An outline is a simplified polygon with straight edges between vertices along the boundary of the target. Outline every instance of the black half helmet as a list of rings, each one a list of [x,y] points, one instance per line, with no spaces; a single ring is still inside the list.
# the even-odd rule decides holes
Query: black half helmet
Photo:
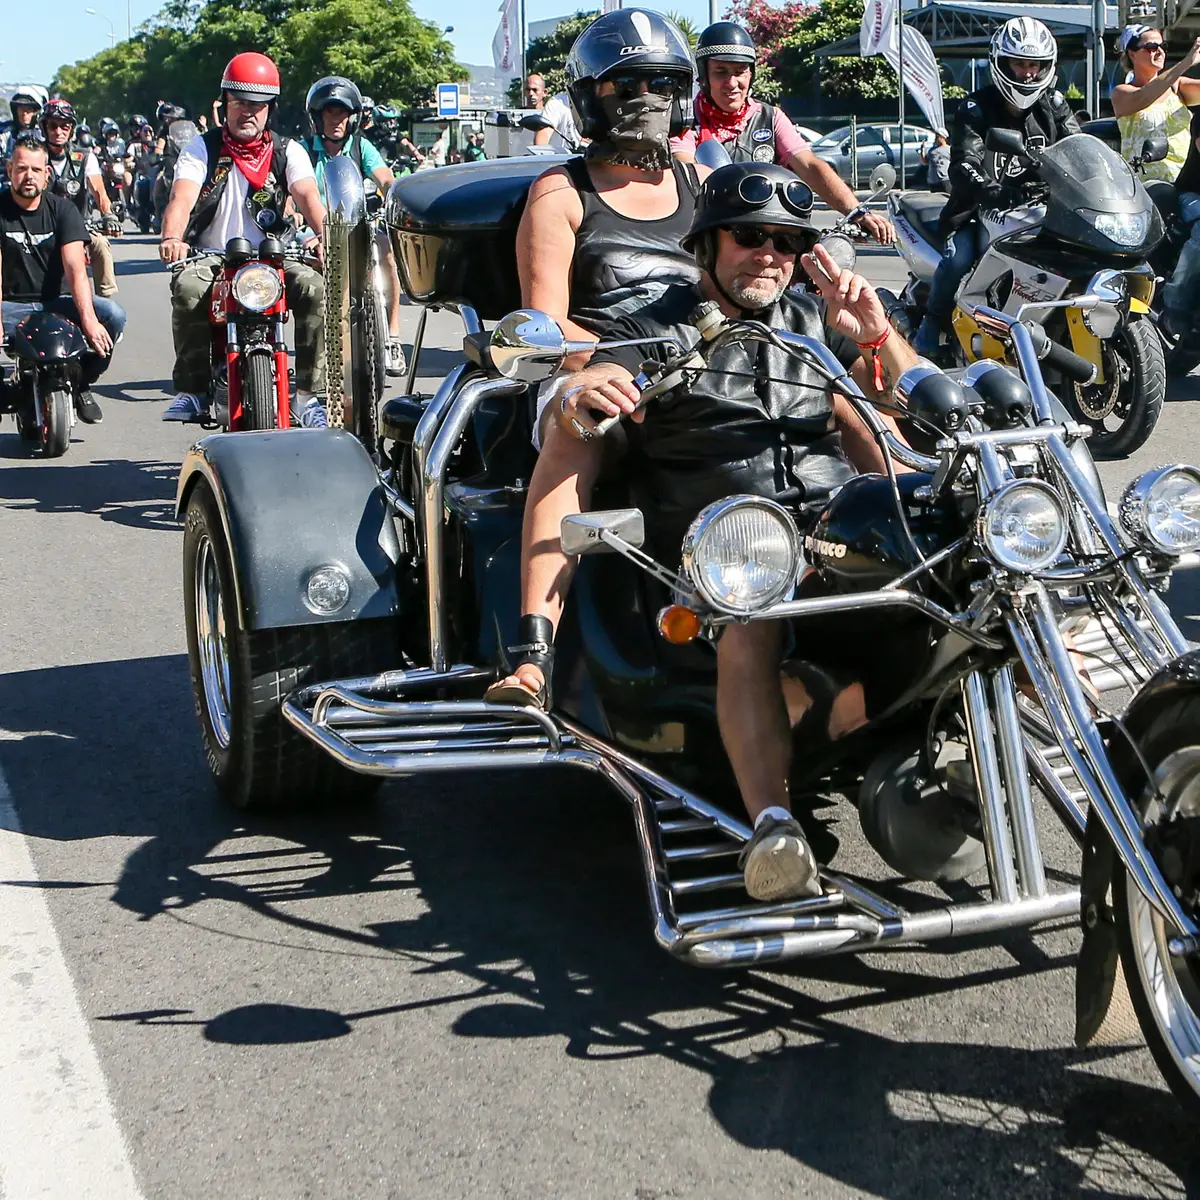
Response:
[[[347,128],[347,139],[356,132],[361,120],[364,104],[363,99],[356,85],[345,77],[322,77],[311,86],[307,95],[305,105],[311,129],[315,136],[322,137],[322,126],[321,115],[325,108],[333,104],[338,104],[349,110],[351,114]]]
[[[757,57],[757,50],[753,39],[747,30],[734,22],[722,21],[711,24],[703,30],[697,41],[695,56],[697,62],[701,89],[707,94],[707,60],[712,58],[749,64],[753,73]]]
[[[782,166],[747,161],[729,164],[719,168],[706,177],[699,191],[690,228],[681,243],[685,251],[695,254],[699,265],[707,270],[711,263],[705,260],[703,243],[711,241],[700,236],[720,227],[742,225],[769,225],[798,230],[811,234],[814,245],[819,238],[819,231],[812,223],[813,194],[810,188],[793,173]]]
[[[629,73],[677,76],[679,87],[672,108],[670,134],[677,137],[692,124],[692,96],[695,83],[695,64],[687,40],[677,26],[662,14],[634,8],[603,13],[576,38],[565,65],[567,91],[581,136],[593,140],[607,134],[607,124],[595,94],[595,85],[608,76]]]

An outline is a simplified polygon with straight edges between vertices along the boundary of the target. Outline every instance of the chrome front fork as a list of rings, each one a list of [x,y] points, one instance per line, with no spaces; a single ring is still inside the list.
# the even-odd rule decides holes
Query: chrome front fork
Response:
[[[1007,621],[1009,632],[1066,759],[1086,793],[1091,811],[1101,822],[1136,887],[1184,937],[1195,937],[1199,930],[1190,916],[1185,912],[1144,845],[1141,820],[1112,767],[1108,752],[1062,637],[1054,609],[1044,588],[1039,584],[1019,598]],[[1004,862],[1000,862],[992,887],[1003,886]],[[968,718],[974,706],[968,691]],[[1031,813],[1027,832],[1034,837]],[[1002,846],[996,857],[1003,859]]]

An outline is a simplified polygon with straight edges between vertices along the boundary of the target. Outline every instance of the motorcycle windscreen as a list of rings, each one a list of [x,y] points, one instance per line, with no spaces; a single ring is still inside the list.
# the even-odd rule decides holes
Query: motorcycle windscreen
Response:
[[[1044,149],[1044,161],[1049,170],[1042,171],[1053,190],[1054,199],[1069,207],[1081,207],[1104,212],[1135,212],[1150,204],[1149,197],[1126,161],[1098,139],[1082,134],[1069,137]]]
[[[1044,149],[1041,173],[1049,188],[1049,203],[1045,229],[1077,244],[1090,245],[1105,252],[1141,256],[1162,238],[1162,221],[1146,190],[1127,163],[1116,152],[1094,137],[1079,133]]]

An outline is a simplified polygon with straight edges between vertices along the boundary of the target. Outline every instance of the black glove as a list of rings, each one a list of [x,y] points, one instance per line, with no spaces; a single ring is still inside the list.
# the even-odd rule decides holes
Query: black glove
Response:
[[[120,236],[121,230],[121,224],[114,215],[109,214],[104,217],[102,223],[103,232],[106,236],[113,237]]]

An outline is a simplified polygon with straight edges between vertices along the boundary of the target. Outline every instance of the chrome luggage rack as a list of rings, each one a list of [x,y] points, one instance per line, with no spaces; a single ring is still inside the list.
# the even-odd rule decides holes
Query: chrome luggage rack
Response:
[[[447,771],[573,766],[603,777],[631,805],[657,942],[671,954],[703,967],[737,967],[1012,928],[1079,916],[1079,889],[1049,892],[1043,879],[1017,879],[1010,862],[990,901],[942,905],[912,913],[841,873],[822,868],[822,895],[778,904],[756,903],[746,895],[736,859],[751,834],[751,827],[561,715],[523,707],[485,703],[478,695],[495,673],[463,663],[442,672],[421,668],[307,686],[283,702],[285,720],[351,771],[393,778]],[[463,699],[429,699],[431,692],[476,692]],[[1069,790],[1046,764],[1062,795]]]

